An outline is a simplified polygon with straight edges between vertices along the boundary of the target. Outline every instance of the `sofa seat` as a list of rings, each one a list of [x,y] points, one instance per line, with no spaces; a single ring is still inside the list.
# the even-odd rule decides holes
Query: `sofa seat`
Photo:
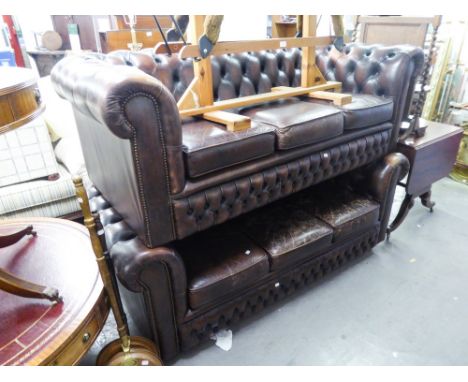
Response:
[[[332,184],[335,182],[331,181],[318,186],[312,191],[306,190],[291,197],[290,208],[300,208],[304,211],[313,215],[327,224],[333,229],[333,241],[338,241],[345,238],[349,235],[358,233],[370,228],[379,222],[379,218],[380,204],[370,199],[353,192],[345,187],[341,184]]]
[[[191,119],[182,123],[182,136],[183,150],[187,173],[191,177],[196,177],[232,166],[238,164],[270,155],[275,151],[275,133],[272,127],[254,122],[250,128],[239,132],[229,132],[223,125],[204,120]]]
[[[247,236],[236,230],[230,225],[224,225],[175,243],[176,248],[183,258],[187,274],[188,299],[191,308],[196,309],[235,291],[250,285],[269,272],[268,256],[264,250],[250,240]]]
[[[323,249],[332,243],[333,229],[325,223],[318,219],[311,213],[293,207],[286,203],[275,203],[275,205],[250,214],[245,217],[240,225],[245,233],[254,241],[267,251],[270,258],[271,269],[272,271],[280,269],[289,264],[297,262]]]
[[[333,107],[328,105],[305,102],[295,98],[291,98],[286,100],[241,110],[241,114],[248,116],[254,121],[274,127],[277,139],[276,143],[278,150],[286,150],[323,141],[337,136],[343,134],[343,117],[341,111]]]
[[[332,199],[328,204],[321,204],[316,213],[316,216],[331,226],[334,231],[334,241],[338,241],[350,235],[356,234],[369,228],[378,223],[380,206],[377,202],[352,193],[338,195]]]
[[[341,106],[336,106],[326,101],[316,100],[309,98],[308,101],[315,104],[328,105],[341,111],[344,117],[344,130],[354,130],[372,126],[387,122],[392,120],[393,112],[393,99],[386,97],[381,97],[373,95],[361,94],[353,94],[351,103]]]

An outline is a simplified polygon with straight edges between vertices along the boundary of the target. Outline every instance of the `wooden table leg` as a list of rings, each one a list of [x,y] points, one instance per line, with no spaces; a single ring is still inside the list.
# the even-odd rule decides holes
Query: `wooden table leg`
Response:
[[[389,240],[390,234],[392,232],[401,224],[407,215],[409,211],[414,205],[414,201],[415,197],[412,195],[406,194],[406,195],[399,210],[397,215],[393,221],[389,226],[386,231],[387,235],[387,240]]]
[[[35,237],[37,235],[35,231],[34,232],[33,227],[34,226],[30,225],[19,231],[9,235],[1,236],[0,234],[0,248],[4,248],[6,247],[14,244],[20,240],[24,237],[28,235],[31,235]]]
[[[17,277],[6,271],[0,268],[0,289],[9,293],[23,297],[46,299],[52,301],[60,301],[61,299],[57,289],[36,284]],[[14,244],[21,240],[25,236],[30,235],[36,238],[37,234],[33,229],[34,226],[30,225],[15,233],[3,236],[0,236],[0,248],[4,248]]]
[[[19,278],[4,270],[0,268],[0,289],[12,294],[23,297],[35,298],[44,299],[57,302],[61,300],[59,293],[57,289],[35,284]]]
[[[422,205],[428,208],[432,214],[433,210],[434,205],[435,207],[435,202],[431,201],[431,190],[430,190],[425,193],[421,195],[420,194],[420,198]]]

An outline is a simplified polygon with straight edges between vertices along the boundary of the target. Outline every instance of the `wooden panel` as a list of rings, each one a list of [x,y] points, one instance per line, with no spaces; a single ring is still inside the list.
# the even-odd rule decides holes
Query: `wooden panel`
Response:
[[[157,27],[156,23],[152,15],[136,15],[136,22],[135,29],[156,29]],[[156,15],[158,21],[163,29],[171,28],[172,22],[169,16],[165,15]],[[131,28],[125,23],[123,15],[116,15],[112,17],[114,17],[116,25],[119,30],[127,30]]]
[[[314,91],[334,89],[341,86],[340,82],[329,81],[328,83],[305,88],[300,87],[282,90],[273,91],[269,93],[265,93],[242,97],[215,102],[211,105],[198,108],[189,109],[180,111],[180,116],[190,116],[199,115],[218,110],[223,110],[267,102],[290,97],[304,95]]]
[[[29,69],[13,67],[0,67],[0,134],[17,127],[21,126],[35,118],[44,110],[44,105],[40,103],[40,99],[35,76],[33,71]]]
[[[3,96],[1,97],[0,98],[0,127],[11,123],[15,121],[14,116],[7,96]]]
[[[10,103],[15,119],[20,119],[26,116],[37,109],[39,106],[36,100],[35,91],[35,86],[18,91],[14,94],[10,95]]]
[[[272,38],[293,37],[296,35],[296,22],[285,22],[281,21],[281,15],[272,15]]]
[[[128,50],[128,44],[132,42],[130,30],[116,30],[104,32],[104,41],[103,52],[109,52],[114,50],[123,49]],[[158,43],[162,41],[162,37],[158,30],[135,30],[136,34],[137,42],[143,44],[143,48],[152,48]]]
[[[314,85],[319,84],[325,83],[325,79],[317,67],[315,62],[316,48],[315,46],[307,46],[302,49],[301,74],[301,87],[309,87]],[[303,38],[311,37],[315,37],[316,33],[316,16],[303,16]],[[330,39],[327,44],[332,42]]]
[[[411,143],[398,143],[398,150],[410,159],[411,167],[407,182],[407,192],[412,195],[418,195],[429,187],[433,183],[448,175],[454,165],[459,144],[463,131],[460,127],[430,122],[425,135]]]
[[[52,19],[54,30],[60,34],[63,42],[61,49],[66,50],[71,49],[71,47],[68,32],[68,24],[77,24],[79,33],[81,48],[84,50],[88,50],[97,51],[97,45],[93,19],[91,15],[53,15]]]
[[[357,23],[361,24],[359,41],[368,44],[374,44],[376,43],[385,45],[408,44],[423,47],[429,25],[438,26],[441,21],[441,16],[427,17],[403,17],[399,16],[391,17],[366,17],[360,16]]]
[[[222,41],[217,43],[210,54],[214,56],[230,53],[237,53],[257,51],[278,49],[283,48],[290,48],[327,45],[332,42],[332,38],[328,35],[323,37],[288,38],[280,38],[260,40],[234,41]],[[179,54],[180,58],[200,57],[199,46],[195,44],[185,46],[181,49]],[[315,49],[310,48],[314,51],[315,55]]]
[[[225,125],[228,131],[234,131],[232,132],[244,130],[250,128],[251,124],[250,118],[245,116],[229,112],[222,111],[221,109],[217,111],[209,112],[203,114],[203,118],[207,120],[211,121]]]
[[[386,45],[409,44],[421,47],[424,45],[425,38],[427,31],[427,25],[412,25],[380,24],[366,24],[362,26],[360,41],[361,41],[367,44],[381,44]],[[392,28],[392,26],[397,26],[397,28]]]
[[[348,104],[352,102],[352,94],[345,94],[337,92],[336,91],[340,90],[341,86],[337,85],[333,90],[336,92],[324,91],[316,91],[306,94],[308,97],[313,98],[331,101],[336,105],[341,106]],[[291,87],[282,86],[278,86],[280,87],[275,87],[270,90],[274,91],[278,91],[290,89],[295,89]]]
[[[348,104],[352,102],[352,95],[350,94],[337,93],[333,92],[320,91],[316,91],[308,94],[308,97],[318,99],[331,101],[336,105],[338,106],[342,106]]]
[[[194,72],[194,76],[198,78],[198,81],[195,86],[196,92],[199,98],[199,106],[213,105],[213,91],[212,78],[211,59],[209,58],[193,62]],[[189,32],[190,40],[193,44],[197,43],[199,39],[204,33],[204,16],[196,15],[191,15],[188,27],[189,27]],[[200,115],[204,113],[196,113]]]

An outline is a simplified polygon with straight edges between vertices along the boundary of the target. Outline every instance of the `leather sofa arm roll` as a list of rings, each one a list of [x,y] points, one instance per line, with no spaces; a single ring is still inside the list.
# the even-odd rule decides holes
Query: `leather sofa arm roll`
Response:
[[[103,55],[95,55],[87,56],[70,56],[59,62],[52,71],[52,80],[57,93],[72,104],[76,118],[85,159],[91,181],[122,216],[148,247],[152,247],[155,239],[159,242],[170,242],[176,238],[170,203],[171,195],[181,191],[185,184],[185,173],[182,150],[182,135],[180,118],[174,97],[160,81],[136,68],[123,65],[114,65]]]
[[[368,191],[375,199],[379,201],[381,205],[380,214],[381,227],[379,236],[379,240],[383,240],[385,238],[386,230],[389,220],[397,183],[403,179],[409,171],[410,165],[408,159],[402,154],[397,152],[386,155],[376,166],[373,171],[368,174]]]
[[[160,296],[152,296],[152,298],[159,300],[157,306],[162,306],[162,299],[169,299],[171,293],[175,305],[176,316],[181,317],[185,314],[187,309],[186,302],[186,273],[184,264],[180,256],[172,248],[166,247],[147,248],[137,236],[132,239],[118,241],[111,248],[110,253],[119,281],[128,289],[134,292],[141,292],[150,291],[157,294],[160,289]],[[173,292],[165,294],[160,285],[168,285],[168,291]]]

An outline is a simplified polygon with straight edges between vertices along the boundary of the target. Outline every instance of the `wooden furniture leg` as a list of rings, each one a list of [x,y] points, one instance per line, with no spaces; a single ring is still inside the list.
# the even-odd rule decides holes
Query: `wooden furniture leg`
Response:
[[[61,298],[57,289],[36,284],[27,281],[19,278],[4,270],[0,269],[0,289],[7,292],[18,296],[25,297],[42,299],[46,299],[55,302],[61,301]]]
[[[428,191],[424,193],[425,194],[420,195],[420,198],[422,205],[428,208],[432,214],[433,210],[433,206],[434,207],[436,203],[431,200],[431,190]]]
[[[24,237],[28,235],[31,235],[35,237],[37,235],[35,231],[34,232],[33,227],[34,226],[30,225],[25,228],[24,229],[9,235],[1,236],[0,234],[0,248],[4,248],[6,247],[14,244],[20,240]]]
[[[414,205],[414,196],[412,195],[406,194],[405,199],[404,199],[395,219],[393,221],[389,226],[387,229],[387,240],[389,240],[390,235],[403,221],[407,215],[409,211]]]
[[[32,283],[17,277],[6,271],[0,268],[0,290],[19,296],[24,297],[44,299],[57,302],[61,300],[57,289]],[[33,229],[34,226],[30,225],[25,228],[10,235],[0,236],[0,248],[4,248],[14,244],[21,240],[25,236],[30,235],[36,238],[37,234]]]

